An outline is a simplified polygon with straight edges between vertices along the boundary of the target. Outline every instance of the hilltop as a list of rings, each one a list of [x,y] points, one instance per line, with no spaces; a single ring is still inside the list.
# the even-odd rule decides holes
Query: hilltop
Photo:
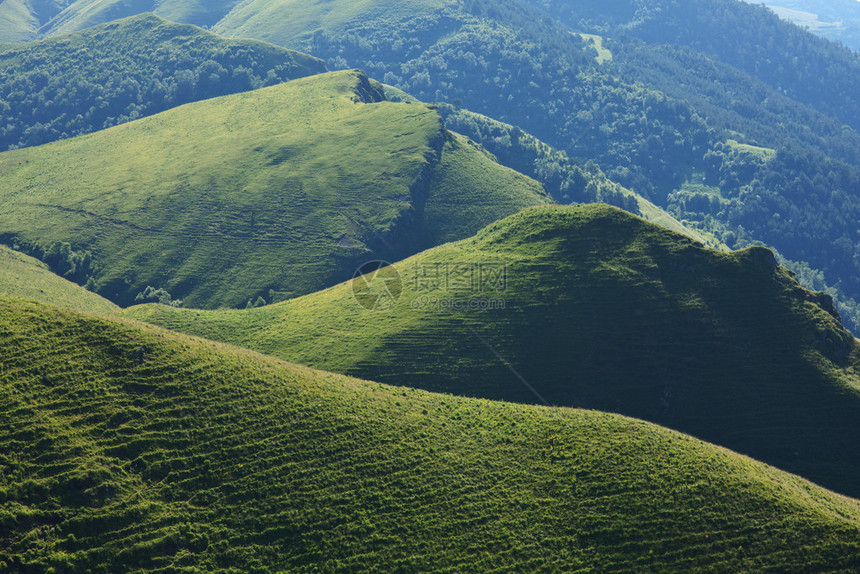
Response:
[[[327,71],[322,61],[304,54],[254,40],[229,40],[192,26],[174,24],[150,14],[144,14],[71,34],[6,48],[0,59],[0,151],[15,147],[33,146],[92,132],[160,112],[190,102],[259,88]]]
[[[468,237],[487,224],[525,208],[551,201],[537,182],[502,166],[481,147],[444,129],[439,113],[429,105],[386,102],[381,88],[358,71],[347,71],[309,77],[264,89],[198,102],[96,133],[54,143],[0,154],[0,170],[5,184],[0,191],[0,239],[43,259],[52,244],[64,241],[86,264],[77,268],[78,282],[121,306],[130,305],[146,288],[161,289],[193,306],[247,306],[313,292],[351,277],[357,267],[371,258],[399,259],[439,243]]]
[[[855,339],[843,328],[828,296],[804,290],[766,249],[756,248],[728,253],[706,249],[692,240],[614,208],[603,206],[558,207],[536,207],[489,226],[474,238],[432,249],[373,275],[292,301],[250,311],[205,312],[154,306],[131,308],[126,314],[177,330],[244,346],[310,366],[394,384],[484,398],[591,408],[634,416],[696,435],[796,473],[826,486],[856,496],[860,457],[855,440],[860,434],[860,350]]]
[[[189,572],[363,570],[564,570],[638,571],[787,570],[847,571],[860,567],[860,505],[748,458],[648,423],[603,413],[513,405],[399,389],[315,371],[248,352],[125,321],[101,319],[37,303],[0,298],[0,444],[0,508],[2,568],[13,571],[183,570]]]
[[[643,197],[683,223],[732,248],[763,244],[774,248],[805,284],[832,292],[849,326],[860,334],[860,247],[855,223],[860,217],[860,204],[851,190],[860,187],[860,84],[860,56],[783,21],[766,8],[734,0],[661,0],[644,4],[632,0],[565,2],[542,0],[414,0],[410,2],[333,0],[264,0],[216,2],[200,16],[196,2],[177,0],[159,3],[80,0],[67,5],[61,22],[51,15],[42,34],[65,32],[145,9],[205,23],[223,35],[260,38],[322,57],[331,69],[357,68],[424,101],[454,104],[525,130],[579,162],[594,161],[610,180]],[[766,154],[746,153],[761,148]]]

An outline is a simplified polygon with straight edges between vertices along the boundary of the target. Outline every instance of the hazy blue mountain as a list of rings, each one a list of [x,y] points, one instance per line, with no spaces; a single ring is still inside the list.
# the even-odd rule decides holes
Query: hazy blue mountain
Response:
[[[811,31],[816,34],[831,40],[840,42],[855,50],[860,50],[860,3],[856,0],[768,0],[765,4],[775,11],[779,16]]]

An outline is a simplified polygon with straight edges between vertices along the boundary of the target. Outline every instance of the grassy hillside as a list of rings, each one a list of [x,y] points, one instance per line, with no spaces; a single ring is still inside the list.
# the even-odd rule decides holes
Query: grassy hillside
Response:
[[[301,571],[577,571],[850,571],[860,567],[860,505],[748,458],[653,425],[604,413],[512,405],[394,388],[314,371],[262,356],[134,324],[90,317],[40,304],[0,298],[0,540],[5,571]]]
[[[732,0],[663,1],[647,3],[630,1],[483,0],[394,2],[390,0],[332,1],[254,0],[238,4],[213,27],[223,34],[267,39],[324,58],[332,69],[358,68],[425,101],[458,104],[528,131],[575,160],[593,160],[611,180],[636,193],[683,222],[691,222],[712,240],[738,247],[764,243],[811,272],[800,277],[810,287],[810,275],[821,276],[855,319],[860,315],[860,245],[855,233],[860,203],[851,191],[860,185],[860,102],[857,98],[860,63],[856,54],[791,26],[763,8]],[[720,194],[679,202],[677,191],[703,175]],[[763,162],[751,154],[726,155],[727,141],[776,150],[775,160]],[[600,48],[613,54],[610,61],[601,56],[592,36],[603,37]],[[69,6],[69,12],[93,2],[103,6],[111,2],[90,0]],[[219,14],[232,4],[217,2]],[[152,1],[135,6],[143,11]]]
[[[473,144],[444,130],[439,114],[430,106],[384,102],[381,90],[360,73],[349,71],[311,77],[257,91],[195,103],[105,131],[34,148],[0,153],[0,236],[8,245],[14,240],[42,258],[55,242],[67,242],[90,266],[78,265],[76,279],[112,301],[128,306],[146,287],[162,288],[193,306],[238,306],[309,293],[347,279],[362,262],[376,258],[396,260],[442,241],[467,237],[485,225],[527,207],[550,201],[537,182],[501,166]]]
[[[127,310],[130,316],[212,339],[230,342],[311,366],[394,384],[486,398],[592,408],[635,416],[687,432],[760,459],[851,495],[859,495],[860,452],[856,447],[860,429],[860,347],[832,314],[830,297],[805,290],[761,248],[727,253],[705,249],[687,238],[608,206],[537,207],[490,226],[471,239],[436,248],[395,265],[371,280],[362,278],[298,300],[249,311],[208,312],[152,306]]]
[[[0,3],[0,40],[10,43],[28,40],[36,27],[37,23],[26,3],[22,0],[12,0]]]
[[[106,313],[118,312],[120,308],[105,299],[51,272],[47,265],[33,258],[0,245],[0,295],[38,300],[56,305],[83,311]]]
[[[72,32],[145,12],[153,12],[164,18],[177,22],[194,24],[200,26],[212,26],[232,9],[239,0],[164,0],[80,0],[68,3],[68,7],[44,24],[39,33],[45,35],[54,35]]]
[[[4,0],[0,5],[0,42],[9,43],[24,42],[35,38],[43,24],[53,18],[66,6],[70,4],[75,0]]]
[[[285,46],[309,41],[316,30],[336,31],[345,29],[347,25],[368,20],[378,20],[382,22],[397,23],[404,19],[426,16],[449,3],[449,0],[353,0],[349,2],[320,0],[252,0],[239,5],[213,27],[216,32],[239,37],[254,37]]]
[[[192,26],[174,24],[149,14],[134,17],[73,34],[21,45],[5,51],[0,60],[0,150],[36,145],[96,131],[194,101],[258,88],[326,71],[323,62],[307,55],[252,40],[228,40]]]

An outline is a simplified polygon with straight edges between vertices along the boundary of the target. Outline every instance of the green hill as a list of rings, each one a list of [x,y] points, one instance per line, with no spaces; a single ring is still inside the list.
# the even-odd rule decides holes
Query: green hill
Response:
[[[317,571],[852,571],[860,567],[860,504],[748,458],[656,426],[610,414],[499,403],[394,388],[314,371],[252,353],[127,322],[95,318],[36,303],[0,298],[0,559],[3,571],[105,572],[130,571],[234,572]]]
[[[114,313],[119,311],[118,307],[112,303],[51,272],[47,265],[33,258],[0,245],[0,295],[38,300],[48,303],[78,310],[102,313]]]
[[[0,56],[0,150],[36,145],[96,131],[194,101],[258,88],[326,71],[323,63],[315,58],[258,41],[225,39],[195,27],[171,23],[147,13],[80,32],[16,46]]]
[[[7,244],[17,243],[42,260],[56,242],[69,243],[73,254],[90,263],[76,267],[76,280],[114,302],[127,306],[148,287],[162,289],[194,306],[238,306],[309,293],[347,279],[368,258],[399,259],[438,243],[470,236],[486,225],[529,206],[550,201],[538,183],[500,165],[482,149],[444,129],[440,115],[431,106],[386,102],[381,90],[361,73],[350,71],[304,78],[262,90],[199,102],[97,133],[42,146],[0,153],[0,239]]]
[[[214,26],[214,30],[220,33],[242,37],[255,37],[281,45],[291,45],[310,41],[315,31],[343,32],[355,25],[371,21],[383,24],[399,25],[405,20],[432,16],[440,9],[450,4],[450,0],[362,0],[346,2],[338,0],[331,2],[316,0],[309,1],[293,0],[250,0],[239,5]]]
[[[237,4],[239,0],[163,0],[79,0],[71,2],[67,2],[68,6],[61,12],[43,24],[39,32],[43,35],[55,35],[77,31],[115,20],[132,16],[145,12],[152,12],[172,21],[209,27],[216,23]]]
[[[763,8],[734,0],[579,2],[472,0],[455,3],[402,3],[402,9],[375,15],[370,6],[386,6],[387,1],[361,3],[362,11],[351,19],[325,17],[355,3],[347,0],[302,3],[302,11],[312,23],[302,35],[287,15],[295,3],[275,0],[256,0],[236,10],[215,27],[222,34],[264,38],[323,57],[332,69],[355,67],[422,100],[453,103],[523,129],[574,158],[594,160],[612,181],[638,193],[682,221],[694,222],[710,235],[737,248],[762,243],[775,248],[788,259],[819,271],[851,311],[853,328],[860,329],[860,245],[855,234],[860,205],[852,191],[860,186],[860,85],[860,62],[856,54],[799,30]],[[778,151],[772,161],[730,150],[729,139]],[[711,193],[688,193],[685,185],[705,176]],[[613,59],[601,59],[591,37],[570,31],[597,34]],[[257,18],[253,7],[282,17]]]
[[[66,7],[64,32],[118,15],[148,10],[205,24],[226,35],[267,39],[324,58],[331,69],[358,68],[425,101],[455,104],[521,128],[578,161],[593,160],[610,179],[670,213],[676,219],[733,248],[762,244],[775,248],[794,265],[806,287],[824,283],[837,298],[848,325],[860,335],[860,242],[856,235],[860,204],[852,191],[860,186],[860,84],[860,62],[856,53],[816,37],[785,22],[766,9],[735,0],[583,1],[575,3],[543,0],[417,0],[397,3],[390,0],[262,0],[217,2],[201,12],[192,0],[121,2],[114,0],[81,0]],[[775,151],[764,158],[734,146],[731,142]],[[45,33],[58,31],[48,23]]]
[[[372,282],[362,278],[303,298],[255,310],[206,312],[149,305],[125,311],[131,316],[177,330],[248,347],[295,362],[392,384],[493,399],[593,408],[643,418],[736,450],[851,495],[858,496],[860,416],[860,347],[839,322],[828,296],[807,291],[763,248],[728,253],[709,250],[687,238],[616,209],[603,206],[555,207],[534,208],[487,227],[472,239],[439,247],[385,269]]]

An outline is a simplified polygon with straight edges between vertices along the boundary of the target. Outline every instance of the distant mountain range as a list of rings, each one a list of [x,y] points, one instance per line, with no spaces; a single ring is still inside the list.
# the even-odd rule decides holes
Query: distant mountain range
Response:
[[[781,17],[828,39],[840,42],[856,51],[860,51],[860,3],[856,0],[768,0],[765,4],[772,9]]]
[[[38,3],[19,0],[2,6],[30,16],[4,21],[23,25],[17,33],[0,33],[0,42],[64,33],[149,10],[190,23],[203,24],[222,35],[262,39],[323,58],[330,69],[362,68],[372,77],[403,90],[425,102],[446,102],[523,129],[578,162],[593,161],[610,180],[646,199],[716,242],[733,248],[761,244],[774,248],[807,286],[831,292],[848,326],[860,334],[860,241],[855,232],[860,209],[855,190],[860,186],[860,62],[856,53],[838,47],[780,20],[768,9],[735,0],[662,0],[645,4],[636,1],[496,0],[374,2],[262,0],[220,3],[91,1]],[[557,196],[560,201],[594,201],[585,183]],[[628,200],[604,194],[601,198],[626,208]],[[10,108],[21,96],[6,93]],[[31,127],[37,134],[45,125]]]

